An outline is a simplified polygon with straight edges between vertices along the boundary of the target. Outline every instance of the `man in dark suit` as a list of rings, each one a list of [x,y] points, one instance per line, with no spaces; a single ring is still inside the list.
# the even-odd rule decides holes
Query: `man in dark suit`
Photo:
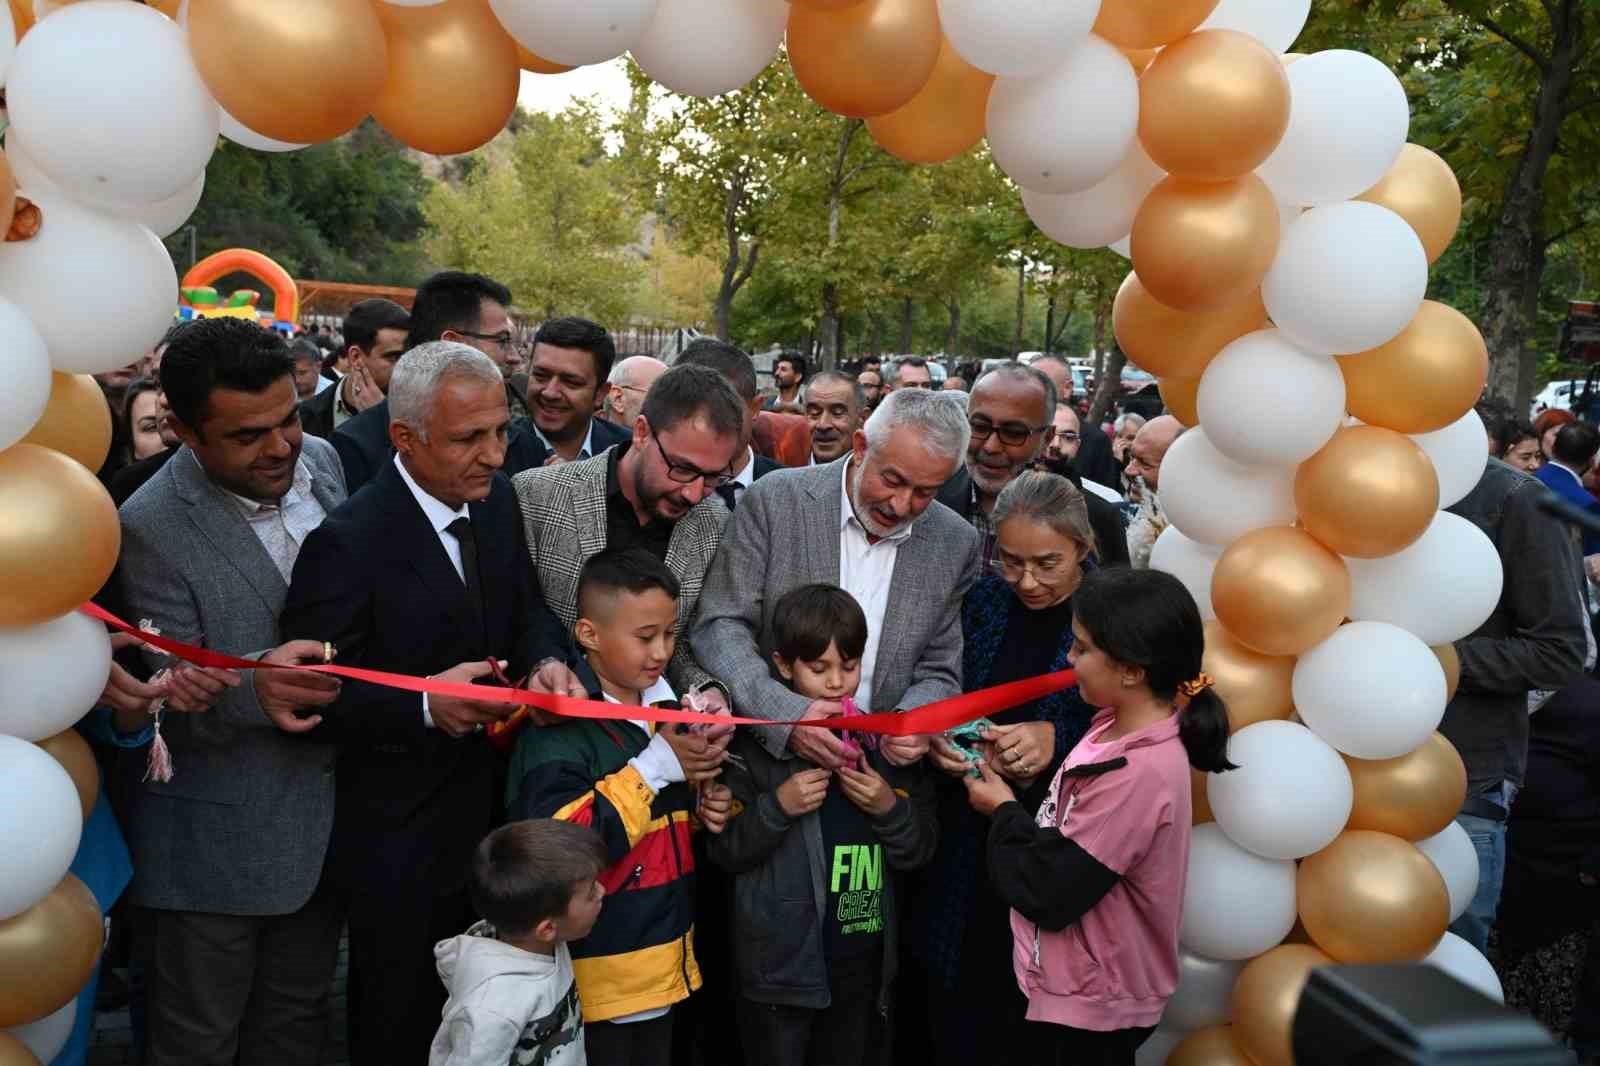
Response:
[[[356,303],[345,317],[343,331],[348,371],[336,386],[324,389],[300,405],[301,422],[305,432],[326,439],[347,421],[382,401],[395,365],[405,348],[410,318],[404,307],[385,299],[370,299]]]
[[[449,339],[478,349],[502,370],[516,341],[509,315],[512,299],[510,291],[503,285],[482,275],[448,271],[429,276],[417,291],[410,316],[410,326],[405,343],[405,351],[431,341]],[[388,401],[383,401],[339,426],[330,438],[339,453],[351,495],[372,479],[395,453],[388,432],[390,417]],[[512,419],[526,413],[525,398],[517,395],[510,382],[501,382]]]
[[[462,344],[438,341],[408,351],[391,378],[389,431],[397,454],[308,540],[297,564],[281,623],[283,632],[335,645],[338,663],[465,683],[490,677],[497,659],[513,680],[535,672],[531,687],[581,696],[584,690],[562,660],[571,657],[569,639],[533,583],[515,495],[501,473],[509,417],[498,368],[483,354]],[[471,851],[491,825],[497,792],[494,754],[482,729],[510,713],[510,706],[349,682],[311,737],[341,744],[330,878],[347,902],[352,975],[350,1001],[352,1063],[395,1066],[425,1063],[446,995],[434,971],[432,944],[464,930],[472,919],[464,891]]]
[[[710,338],[698,338],[687,346],[676,360],[675,365],[700,365],[717,372],[728,382],[745,407],[744,426],[741,437],[741,447],[735,454],[732,466],[734,473],[731,480],[716,490],[730,510],[736,509],[740,494],[758,479],[775,470],[782,469],[782,464],[754,451],[752,444],[755,420],[763,409],[754,362],[749,355],[735,346]]]
[[[1595,514],[1600,514],[1600,501],[1583,486],[1583,476],[1594,463],[1596,454],[1600,452],[1600,430],[1590,423],[1579,421],[1560,427],[1552,445],[1550,459],[1534,474],[1544,485],[1574,505]],[[1586,531],[1582,539],[1584,558],[1600,553],[1600,536]]]
[[[1085,420],[1080,428],[1080,443],[1078,453],[1074,459],[1074,467],[1082,477],[1114,489],[1120,485],[1121,466],[1112,454],[1110,441],[1100,427]],[[1030,365],[1048,377],[1056,389],[1059,403],[1074,404],[1075,390],[1071,366],[1064,359],[1053,355],[1036,358]]]

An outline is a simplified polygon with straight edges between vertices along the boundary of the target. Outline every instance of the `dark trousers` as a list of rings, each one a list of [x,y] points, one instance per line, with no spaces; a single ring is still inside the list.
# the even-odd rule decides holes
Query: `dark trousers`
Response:
[[[824,1010],[759,1003],[741,997],[738,1007],[738,1024],[746,1061],[763,1066],[863,1066],[878,1061],[880,1045],[886,1036],[878,1009],[880,981],[876,968],[835,977],[830,983],[830,1006]]]
[[[262,917],[138,909],[138,946],[146,978],[148,1030],[145,1066],[317,1066],[328,1030],[327,1003],[337,957],[341,915],[334,895],[320,887],[304,907],[289,915]]]
[[[645,1021],[621,1024],[610,1022],[587,1023],[584,1030],[585,1054],[588,1066],[669,1066],[672,1054],[675,1008],[662,1017]]]
[[[727,1020],[734,1017],[738,1000],[730,916],[732,912],[734,876],[709,861],[705,848],[706,833],[694,837],[695,873],[694,953],[702,976],[702,988],[674,1007],[673,1066],[744,1066],[737,1040],[728,1039]]]
[[[353,1066],[425,1066],[447,996],[436,969],[433,947],[438,941],[461,934],[472,924],[473,916],[464,892],[438,897],[427,895],[426,886],[407,892],[407,886],[394,885],[392,894],[380,903],[358,894],[348,900],[349,970],[348,998],[350,1059]]]
[[[1154,1030],[1150,1028],[1126,1029],[1107,1032],[1090,1031],[1045,1023],[1029,1022],[1025,1028],[1025,1041],[1033,1048],[1031,1061],[1038,1066],[1134,1066],[1136,1052]]]

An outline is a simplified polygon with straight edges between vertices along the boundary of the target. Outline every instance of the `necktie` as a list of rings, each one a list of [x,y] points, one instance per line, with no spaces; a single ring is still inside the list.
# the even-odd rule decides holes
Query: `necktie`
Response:
[[[718,487],[716,491],[726,504],[730,511],[736,509],[737,503],[737,491],[745,487],[741,482],[733,481]]]
[[[482,632],[484,619],[484,610],[477,544],[471,521],[466,517],[460,517],[451,522],[445,529],[458,540],[460,550],[464,583],[468,600]]]

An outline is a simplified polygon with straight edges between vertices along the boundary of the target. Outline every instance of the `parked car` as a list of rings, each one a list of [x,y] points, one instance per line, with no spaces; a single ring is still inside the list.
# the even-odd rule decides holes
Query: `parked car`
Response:
[[[1582,379],[1553,381],[1549,383],[1534,397],[1530,412],[1530,418],[1534,418],[1547,409],[1571,410],[1575,394],[1581,390],[1584,383]]]

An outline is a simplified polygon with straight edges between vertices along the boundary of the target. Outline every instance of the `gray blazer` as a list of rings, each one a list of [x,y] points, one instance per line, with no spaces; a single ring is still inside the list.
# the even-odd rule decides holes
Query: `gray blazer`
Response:
[[[722,543],[708,573],[691,634],[701,664],[728,685],[739,714],[785,723],[801,717],[811,702],[769,675],[773,609],[779,597],[802,584],[840,582],[841,469],[849,456],[828,465],[777,471],[748,488],[724,530]],[[979,536],[961,517],[935,500],[918,519],[897,553],[874,672],[873,710],[910,709],[961,693],[962,659],[961,603],[978,572]],[[785,749],[790,729],[762,729],[763,743],[777,756]]]
[[[176,775],[170,783],[136,782],[127,829],[134,862],[133,903],[156,909],[247,915],[288,914],[305,905],[320,879],[333,819],[335,747],[280,733],[260,709],[251,673],[245,671],[243,685],[227,691],[206,714],[164,714],[162,733],[171,750]],[[278,645],[278,621],[288,586],[233,501],[208,480],[192,452],[184,448],[122,506],[121,591],[132,623],[149,618],[167,637],[253,658]],[[336,450],[323,440],[306,435],[302,455],[313,475],[312,494],[329,513],[347,497]],[[159,652],[150,662],[165,664]]]

